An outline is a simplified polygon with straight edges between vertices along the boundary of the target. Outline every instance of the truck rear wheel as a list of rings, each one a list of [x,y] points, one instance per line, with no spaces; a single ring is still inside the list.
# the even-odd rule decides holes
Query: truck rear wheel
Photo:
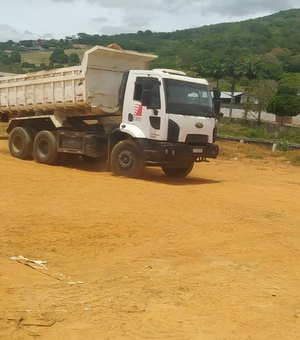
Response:
[[[29,129],[21,127],[15,127],[11,132],[9,136],[9,149],[12,156],[17,158],[24,159],[28,159],[32,157],[32,153],[33,139],[32,134],[31,134]]]
[[[51,165],[55,164],[57,162],[59,153],[58,154],[57,145],[57,140],[55,134],[50,131],[44,130],[39,132],[36,136],[34,140],[33,147],[33,155],[36,162]]]
[[[130,140],[124,140],[117,143],[114,147],[111,154],[111,167],[113,172],[119,175],[135,178],[137,178],[141,176],[144,170],[145,166],[145,162],[143,158],[142,153],[140,149],[136,143]]]
[[[164,172],[166,176],[176,178],[183,178],[187,176],[192,170],[194,165],[194,162],[192,162],[192,163],[185,167],[176,168],[162,167],[162,169]]]

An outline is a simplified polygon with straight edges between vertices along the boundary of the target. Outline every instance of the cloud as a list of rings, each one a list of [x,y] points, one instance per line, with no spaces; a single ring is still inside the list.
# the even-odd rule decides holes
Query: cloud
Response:
[[[13,40],[15,40],[15,37],[19,35],[19,34],[16,29],[8,25],[2,25],[4,24],[0,25],[0,41]]]
[[[0,41],[5,41],[12,40],[16,42],[22,40],[46,39],[51,39],[53,35],[49,34],[39,35],[40,34],[33,33],[27,30],[21,32],[17,30],[13,27],[9,25],[4,24],[0,24]]]
[[[143,15],[138,9],[134,9],[129,12],[121,11],[117,13],[112,12],[108,18],[99,17],[97,18],[93,18],[93,21],[98,24],[97,26],[98,30],[102,32],[102,34],[109,34],[130,33],[134,33],[140,30],[144,30],[150,28],[151,24],[151,18],[147,15]]]
[[[82,1],[99,5],[99,7],[109,8],[124,9],[135,9],[135,10],[139,9],[144,11],[149,10],[158,10],[163,7],[165,7],[162,0],[154,0],[150,1],[144,0],[125,0],[127,1],[121,0],[53,0],[51,1],[60,3],[77,2],[82,2]]]
[[[274,13],[282,10],[299,7],[299,0],[287,0],[283,1],[269,0],[252,0],[247,2],[239,0],[175,0],[169,1],[161,0],[40,0],[8,0],[1,7],[3,14],[0,27],[0,41],[46,38],[62,38],[67,35],[72,35],[82,31],[91,34],[110,34],[127,33],[148,30],[156,32],[167,32],[223,22],[244,20]],[[49,36],[46,32],[51,32],[53,36]],[[20,11],[15,11],[15,8],[20,8]]]
[[[221,1],[203,0],[174,0],[170,1],[162,0],[71,0],[49,0],[56,3],[90,4],[94,9],[99,7],[99,11],[109,11],[110,13],[106,20],[101,20],[97,18],[93,19],[98,33],[111,34],[132,32],[149,29],[156,31],[166,31],[186,28],[197,27],[208,24],[220,22],[241,20],[253,17],[262,16],[286,9],[295,8],[299,4],[299,0],[287,0],[283,1],[267,0],[253,0],[246,2],[239,0],[225,0]]]
[[[253,15],[264,12],[273,13],[282,10],[299,7],[299,0],[287,0],[283,1],[265,0],[255,0],[244,2],[237,0],[215,1],[213,4],[211,1],[207,1],[187,0],[186,2],[198,7],[199,9],[202,4],[204,8],[204,12],[213,13],[224,16],[229,16],[233,17],[240,16],[246,16]]]
[[[115,8],[123,10],[138,10],[145,11],[149,10],[154,11],[166,11],[179,13],[183,11],[191,11],[198,10],[204,13],[215,13],[221,15],[229,15],[234,17],[238,15],[249,15],[264,11],[276,12],[281,10],[299,7],[299,0],[287,0],[283,1],[267,0],[253,0],[245,2],[238,0],[225,0],[221,1],[201,0],[174,0],[170,1],[160,0],[112,0],[51,0],[54,2],[65,2],[63,3],[85,1],[85,2],[99,5],[99,7],[111,8]]]

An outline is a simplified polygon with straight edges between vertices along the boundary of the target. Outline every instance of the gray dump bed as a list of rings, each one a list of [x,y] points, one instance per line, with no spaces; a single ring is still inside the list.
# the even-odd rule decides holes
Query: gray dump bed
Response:
[[[26,115],[26,111],[30,116],[33,112],[40,114],[63,110],[66,115],[85,114],[93,113],[99,115],[108,114],[117,114],[119,107],[119,90],[124,72],[133,69],[143,69],[147,68],[147,63],[156,58],[156,55],[138,53],[133,51],[97,46],[96,46],[85,52],[81,65],[46,71],[4,77],[0,78],[0,113],[19,114]]]

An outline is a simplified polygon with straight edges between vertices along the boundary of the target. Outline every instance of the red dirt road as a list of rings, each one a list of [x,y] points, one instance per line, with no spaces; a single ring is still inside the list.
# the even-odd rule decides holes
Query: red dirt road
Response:
[[[0,141],[1,198],[0,203],[0,296],[1,300],[0,323],[0,339],[90,340],[94,339],[300,339],[300,167],[268,160],[229,160],[219,159],[196,165],[188,179],[177,182],[167,180],[159,169],[148,169],[143,179],[137,180],[113,176],[110,172],[100,171],[95,167],[88,168],[78,161],[62,166],[52,167],[12,158],[8,153],[5,141]],[[45,260],[48,270],[35,270],[10,258],[19,255],[35,260]]]

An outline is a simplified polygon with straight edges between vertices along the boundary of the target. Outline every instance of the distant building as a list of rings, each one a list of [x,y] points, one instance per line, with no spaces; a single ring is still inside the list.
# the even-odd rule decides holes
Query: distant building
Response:
[[[291,116],[284,117],[282,122],[282,117],[278,117],[274,114],[266,112],[261,112],[261,120],[265,122],[282,123],[286,125],[300,126],[300,114],[296,116],[291,117]],[[243,119],[245,112],[241,104],[245,103],[246,99],[246,93],[242,92],[234,92],[232,118]],[[222,91],[220,96],[221,100],[221,111],[225,117],[229,117],[230,106],[231,100],[231,92],[227,91]],[[248,112],[247,119],[252,120],[257,120],[257,112]]]
[[[233,97],[233,103],[237,104],[241,104],[245,102],[246,98],[246,94],[243,92],[234,92]],[[231,92],[227,92],[223,91],[221,93],[221,100],[222,104],[230,104],[231,102]]]

